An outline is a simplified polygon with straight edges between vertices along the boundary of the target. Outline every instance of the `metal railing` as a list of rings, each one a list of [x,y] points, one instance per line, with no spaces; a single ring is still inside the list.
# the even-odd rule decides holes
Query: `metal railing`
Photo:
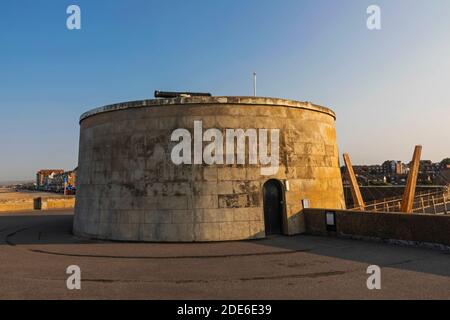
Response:
[[[450,214],[450,198],[449,191],[443,191],[429,192],[423,192],[417,193],[414,198],[413,212],[416,213],[443,214]],[[402,197],[393,197],[391,198],[387,198],[380,200],[375,200],[365,204],[365,211],[382,212],[401,212]],[[349,210],[358,210],[361,208],[353,208]]]

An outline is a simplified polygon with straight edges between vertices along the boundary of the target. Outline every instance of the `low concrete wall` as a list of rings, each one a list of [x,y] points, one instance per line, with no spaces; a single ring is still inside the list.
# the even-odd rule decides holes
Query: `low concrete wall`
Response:
[[[319,235],[334,235],[347,237],[350,236],[357,237],[374,238],[384,240],[396,240],[413,241],[419,243],[429,243],[450,246],[450,215],[431,215],[419,214],[385,213],[361,212],[353,211],[310,209],[304,210],[306,234]],[[326,212],[335,212],[336,231],[327,228],[326,217]]]
[[[43,199],[43,204],[46,204],[46,209],[65,209],[74,208],[75,206],[75,200],[74,196],[69,198],[51,198]]]
[[[0,212],[25,211],[34,210],[34,200],[32,199],[16,199],[14,200],[6,200],[0,201]]]
[[[70,209],[75,207],[75,196],[63,196],[65,197],[34,198],[7,200],[0,201],[0,212],[8,212],[23,211],[40,210],[65,209]],[[37,199],[41,199],[40,201]]]

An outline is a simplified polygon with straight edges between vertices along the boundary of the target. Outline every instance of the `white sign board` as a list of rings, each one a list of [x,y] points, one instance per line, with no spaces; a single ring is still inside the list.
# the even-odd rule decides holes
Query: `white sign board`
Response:
[[[327,212],[326,215],[326,224],[329,226],[334,226],[335,224],[335,216],[333,212]]]

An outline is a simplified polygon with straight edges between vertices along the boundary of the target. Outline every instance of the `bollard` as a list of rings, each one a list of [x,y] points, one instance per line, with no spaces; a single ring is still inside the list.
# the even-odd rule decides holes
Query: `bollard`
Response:
[[[40,197],[36,198],[33,199],[34,205],[34,210],[42,210],[42,198]]]

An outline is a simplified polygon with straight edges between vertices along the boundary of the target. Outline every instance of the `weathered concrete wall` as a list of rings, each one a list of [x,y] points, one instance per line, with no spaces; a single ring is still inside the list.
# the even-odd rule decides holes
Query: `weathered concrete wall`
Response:
[[[51,198],[43,199],[43,203],[45,207],[47,210],[56,209],[67,209],[74,208],[75,206],[75,197],[66,196],[68,197],[60,198]]]
[[[4,200],[0,201],[0,212],[4,212],[23,211],[29,211],[34,209],[34,204],[33,199],[27,198],[29,199],[20,199]]]
[[[305,219],[306,231],[308,234],[325,236],[328,235],[364,237],[385,240],[397,240],[410,241],[420,243],[440,244],[450,246],[450,215],[437,215],[390,213],[359,212],[351,211],[336,211],[336,231],[327,232],[326,217],[327,210],[317,209],[306,209],[303,214]]]
[[[278,179],[285,185],[288,180],[289,191],[285,191],[285,204],[284,231],[287,235],[303,232],[304,226],[298,213],[302,210],[301,199],[309,199],[311,207],[341,209],[345,207],[338,158],[334,115],[331,110],[311,104],[279,99],[222,97],[140,101],[110,106],[84,114],[81,121],[77,199],[73,232],[82,236],[106,239],[149,241],[215,241],[249,239],[265,237],[262,185],[269,179]],[[239,129],[280,129],[280,168],[277,174],[272,176],[262,176],[258,165],[173,165],[170,156],[172,148],[176,143],[170,141],[172,132],[179,128],[185,128],[192,132],[195,120],[203,120],[203,129],[218,128],[223,132],[228,128]]]
[[[75,207],[75,196],[66,196],[64,197],[55,197],[41,198],[40,209],[36,207],[38,198],[33,199],[33,198],[18,199],[4,200],[0,201],[0,212],[28,211],[36,209],[41,210],[64,209],[69,209]]]

